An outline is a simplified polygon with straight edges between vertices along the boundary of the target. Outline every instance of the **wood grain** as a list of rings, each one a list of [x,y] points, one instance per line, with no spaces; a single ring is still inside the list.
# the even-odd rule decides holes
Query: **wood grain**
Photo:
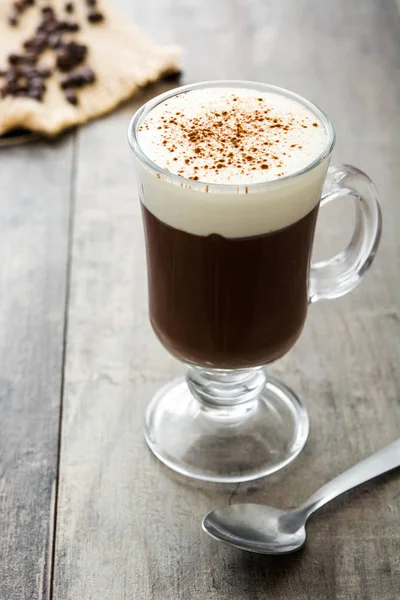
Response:
[[[53,520],[58,452],[59,421],[67,267],[70,193],[73,147],[71,135],[55,143],[38,142],[29,146],[0,150],[1,193],[0,210],[0,495],[0,600],[33,600],[49,598],[49,583],[53,543]]]
[[[311,436],[303,453],[289,468],[265,480],[237,487],[196,484],[175,475],[153,458],[142,440],[141,418],[147,402],[160,385],[181,369],[160,347],[150,329],[147,315],[144,247],[140,215],[126,133],[129,117],[146,95],[104,120],[92,123],[80,132],[77,153],[78,163],[62,435],[54,591],[56,600],[150,599],[161,600],[273,599],[392,600],[400,596],[399,477],[392,474],[343,498],[310,523],[308,544],[300,554],[280,559],[252,556],[218,545],[200,532],[202,514],[225,502],[249,500],[294,507],[329,478],[399,435],[399,297],[395,282],[399,264],[399,244],[395,231],[400,175],[399,168],[399,23],[394,3],[377,0],[334,1],[302,0],[167,1],[153,0],[134,4],[120,0],[119,4],[160,42],[181,42],[185,47],[186,81],[237,77],[267,81],[293,89],[317,101],[331,116],[338,133],[336,157],[367,170],[380,188],[386,223],[379,255],[365,282],[350,297],[313,307],[304,335],[295,349],[272,369],[303,395],[311,416]],[[345,209],[321,218],[319,241],[320,252],[332,252],[342,240],[344,219],[349,220]]]

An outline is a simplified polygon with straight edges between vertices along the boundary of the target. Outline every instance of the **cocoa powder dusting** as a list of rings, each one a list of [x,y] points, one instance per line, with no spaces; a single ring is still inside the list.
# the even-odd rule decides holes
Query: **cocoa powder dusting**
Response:
[[[281,177],[286,174],[285,169],[290,163],[294,151],[297,160],[303,149],[303,145],[289,142],[294,140],[303,141],[308,134],[301,132],[310,126],[319,127],[314,114],[297,116],[290,111],[281,110],[268,102],[268,97],[245,97],[227,90],[221,94],[219,108],[211,102],[196,105],[196,110],[192,110],[189,101],[191,91],[176,97],[173,111],[167,108],[168,104],[164,103],[163,115],[152,121],[152,112],[148,115],[139,130],[149,129],[157,130],[157,143],[161,145],[170,157],[165,161],[169,165],[176,163],[176,173],[194,181],[201,180],[200,173],[207,169],[209,174],[222,175],[227,173],[224,180],[229,181],[230,174],[235,169],[234,176],[245,178],[255,171],[269,171],[269,175]],[[176,105],[178,98],[182,98],[182,108],[178,111]],[[282,139],[277,137],[277,133],[282,135]]]

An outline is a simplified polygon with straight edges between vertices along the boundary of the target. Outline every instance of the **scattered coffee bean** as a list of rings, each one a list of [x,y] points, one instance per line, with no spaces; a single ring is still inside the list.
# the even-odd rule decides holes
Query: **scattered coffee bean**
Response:
[[[29,80],[29,85],[34,89],[40,89],[44,91],[45,87],[44,82],[43,84],[43,79],[39,77],[34,77]]]
[[[37,44],[37,39],[35,36],[34,38],[30,38],[24,41],[23,43],[23,47],[28,50],[36,46]]]
[[[10,64],[15,65],[23,64],[27,65],[31,64],[31,65],[35,64],[37,60],[37,56],[27,55],[18,55],[13,53],[8,56],[8,60]]]
[[[58,30],[61,31],[75,32],[79,30],[80,28],[78,24],[74,22],[64,21],[60,21],[58,24]]]
[[[85,84],[85,80],[84,79],[78,71],[74,72],[71,72],[70,77],[70,86],[76,88],[81,87]]]
[[[66,75],[62,75],[59,81],[60,85],[62,89],[65,89],[71,86],[71,82],[69,74],[64,74]]]
[[[86,45],[77,43],[78,42],[71,41],[66,46],[71,55],[75,57],[84,58],[87,52],[87,47]]]
[[[29,97],[38,101],[42,101],[43,95],[43,93],[38,89],[33,89],[31,88],[28,92],[28,94],[27,94]]]
[[[62,71],[68,71],[83,61],[87,53],[87,46],[72,41],[64,46],[60,47],[57,51],[57,64],[58,68]]]
[[[25,6],[25,3],[21,0],[20,0],[13,3],[13,6],[16,11],[20,13],[24,10]]]
[[[39,28],[41,32],[44,32],[45,34],[49,34],[57,32],[59,26],[57,21],[53,19],[50,18],[43,21]]]
[[[11,95],[15,94],[18,90],[18,86],[17,86],[16,82],[10,82],[3,88],[4,94],[5,95]]]
[[[61,46],[63,42],[62,34],[60,33],[52,33],[54,34],[50,34],[47,40],[47,45],[54,49],[55,49]]]
[[[42,8],[42,13],[44,17],[49,18],[49,17],[54,18],[55,15],[54,10],[51,6],[47,6]]]
[[[47,36],[42,33],[38,33],[34,37],[29,39],[25,41],[23,45],[26,50],[33,54],[37,55],[41,53],[45,49],[47,45]]]
[[[64,92],[65,97],[68,102],[73,105],[77,105],[78,101],[76,94],[70,89],[66,89]]]
[[[18,65],[18,66],[14,72],[14,74],[15,78],[20,77],[24,77],[28,78],[28,79],[32,77],[32,74],[35,68],[29,65]]]
[[[85,68],[80,69],[79,74],[80,77],[83,85],[84,83],[85,85],[93,83],[95,81],[95,77],[94,73],[91,68],[87,67],[83,67]]]
[[[95,75],[92,69],[88,67],[85,67],[80,70],[81,76],[86,84],[94,83],[95,79]]]
[[[104,15],[100,12],[96,10],[94,11],[89,12],[88,17],[88,21],[93,24],[99,23],[103,21],[104,19]]]
[[[6,74],[4,77],[8,85],[9,84],[16,83],[17,77],[17,76],[16,72],[12,69],[10,69]]]
[[[8,18],[8,23],[12,26],[14,27],[18,25],[18,18],[17,13],[11,13]]]
[[[74,6],[72,2],[67,2],[65,5],[65,11],[70,14],[71,13],[74,11]]]
[[[16,85],[14,84],[9,84],[2,88],[2,96],[4,97],[8,95],[14,95],[17,93],[18,89]]]
[[[177,81],[181,78],[182,74],[182,71],[175,71],[171,72],[164,73],[161,78],[164,81]]]
[[[52,71],[51,69],[47,67],[40,66],[35,69],[34,73],[38,76],[42,78],[47,78],[51,75]]]
[[[60,70],[65,71],[70,69],[70,55],[66,47],[65,46],[61,46],[61,47],[57,49],[57,66]]]
[[[60,80],[60,85],[62,89],[73,88],[77,88],[85,86],[94,82],[95,78],[94,72],[88,66],[83,68],[74,70],[62,76]]]

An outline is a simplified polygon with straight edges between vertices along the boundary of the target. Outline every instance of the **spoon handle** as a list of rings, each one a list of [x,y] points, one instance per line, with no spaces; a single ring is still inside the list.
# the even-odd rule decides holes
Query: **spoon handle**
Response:
[[[399,439],[350,468],[323,486],[308,499],[296,512],[301,512],[306,519],[314,512],[330,501],[347,491],[378,476],[395,468],[400,466],[400,439]]]

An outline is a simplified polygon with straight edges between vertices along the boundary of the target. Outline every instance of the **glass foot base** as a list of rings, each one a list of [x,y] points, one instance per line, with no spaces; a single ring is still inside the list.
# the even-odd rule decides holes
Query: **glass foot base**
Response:
[[[156,394],[148,408],[145,421],[145,435],[147,443],[155,455],[168,466],[179,473],[196,479],[214,482],[242,482],[264,477],[284,467],[297,456],[305,444],[309,430],[308,415],[299,397],[282,383],[270,377],[256,401],[243,405],[242,410],[215,410],[198,402],[190,391],[185,378],[179,378],[169,383]]]

